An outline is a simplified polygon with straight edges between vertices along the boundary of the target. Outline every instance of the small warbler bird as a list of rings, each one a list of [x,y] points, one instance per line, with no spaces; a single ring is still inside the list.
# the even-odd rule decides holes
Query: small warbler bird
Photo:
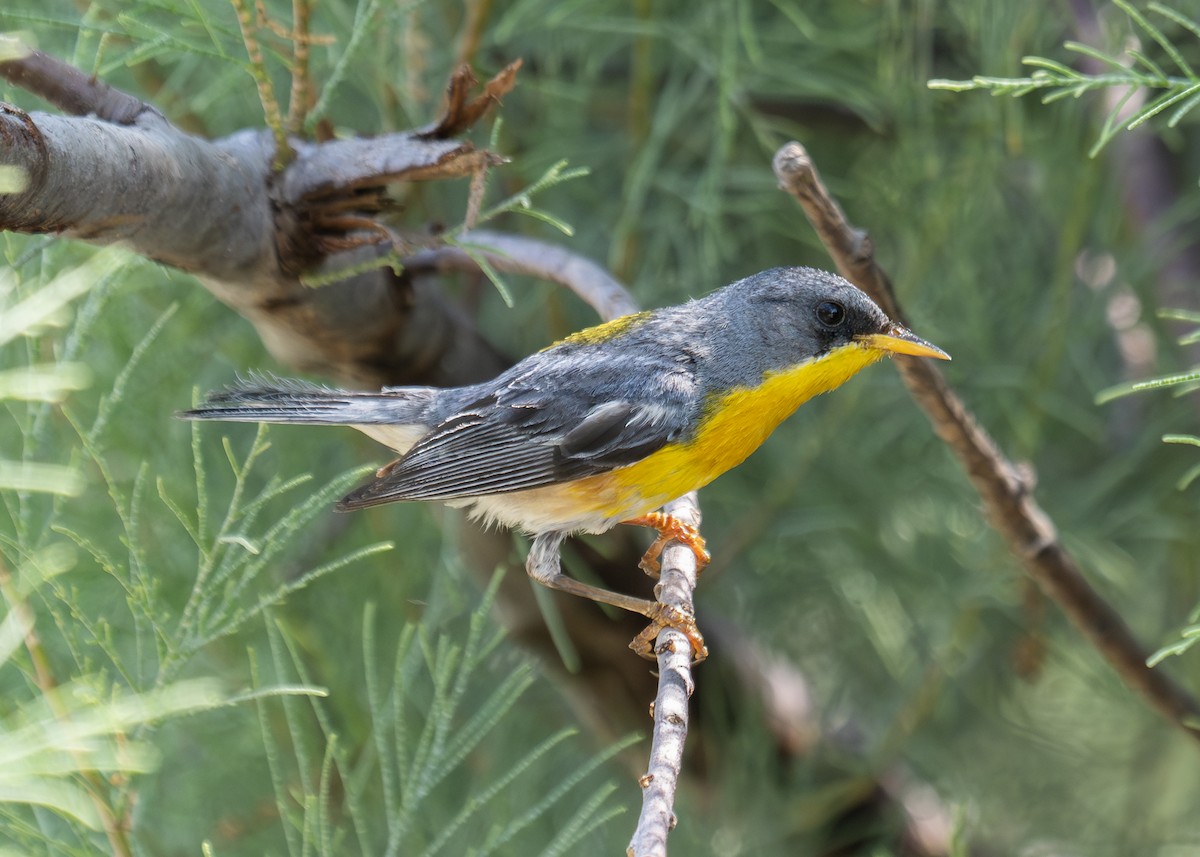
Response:
[[[570,533],[601,533],[620,523],[650,526],[660,534],[640,565],[656,576],[660,551],[672,539],[691,546],[701,568],[709,559],[697,530],[655,509],[706,484],[747,458],[800,404],[841,384],[889,353],[949,359],[946,353],[889,319],[863,292],[836,275],[808,268],[779,268],[761,272],[688,303],[624,316],[574,334],[524,359],[491,381],[456,388],[391,387],[375,392],[342,391],[296,382],[251,382],[211,395],[201,407],[180,414],[189,419],[352,426],[401,454],[370,482],[339,501],[339,510],[352,510],[400,500],[429,500],[469,509],[471,516],[533,535],[527,572],[543,585],[648,616],[652,623],[630,646],[651,658],[653,641],[665,625],[686,633],[698,661],[707,653],[693,617],[658,603],[575,581],[560,570],[559,548]]]

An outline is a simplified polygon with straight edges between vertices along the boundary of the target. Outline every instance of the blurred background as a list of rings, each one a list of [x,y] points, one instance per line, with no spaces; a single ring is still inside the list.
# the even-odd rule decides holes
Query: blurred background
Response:
[[[1177,342],[1198,325],[1161,318],[1160,309],[1197,310],[1200,147],[1191,116],[1169,128],[1165,113],[1091,153],[1117,95],[1106,89],[1053,103],[928,88],[929,80],[1026,76],[1021,57],[1034,54],[1095,72],[1063,43],[1077,40],[1119,56],[1132,47],[1166,68],[1170,57],[1117,6],[1086,1],[996,3],[532,0],[402,3],[322,1],[312,11],[314,80],[340,79],[329,117],[339,135],[370,135],[416,127],[437,116],[444,81],[465,60],[483,79],[522,57],[517,87],[473,136],[512,160],[491,175],[490,201],[521,190],[562,159],[589,173],[538,194],[535,205],[574,227],[573,236],[514,214],[489,226],[557,242],[610,268],[646,307],[679,302],[769,266],[832,266],[793,200],[777,189],[770,158],[786,140],[801,140],[854,223],[869,230],[916,332],[954,355],[944,373],[1004,450],[1037,472],[1036,494],[1091,579],[1151,650],[1178,640],[1198,601],[1200,554],[1194,445],[1162,443],[1163,434],[1196,434],[1197,400],[1170,387],[1098,404],[1103,390],[1195,366],[1196,351]],[[51,355],[86,366],[90,382],[60,408],[14,401],[1,416],[0,457],[72,464],[85,480],[76,497],[9,496],[0,515],[0,551],[10,568],[53,550],[63,569],[26,599],[55,671],[78,707],[191,679],[213,679],[225,699],[259,686],[321,686],[328,697],[270,697],[127,729],[157,760],[110,783],[130,803],[137,854],[197,854],[329,853],[622,853],[637,815],[636,769],[649,743],[593,729],[593,717],[561,692],[560,672],[506,638],[458,544],[464,522],[446,511],[409,505],[335,516],[331,501],[386,452],[348,429],[272,428],[248,472],[234,472],[255,444],[254,426],[204,426],[196,435],[171,415],[250,368],[277,371],[250,326],[180,272],[133,260],[99,279],[57,326],[2,350],[5,369]],[[718,648],[727,626],[768,661],[807,728],[781,742],[756,694],[702,665],[693,704],[698,720],[670,847],[676,854],[855,854],[1200,855],[1198,746],[1134,695],[1024,577],[956,463],[886,363],[802,409],[751,459],[701,493],[712,563],[696,593],[700,626]],[[188,131],[213,138],[264,122],[232,7],[214,3],[9,0],[0,27],[152,103]],[[278,541],[242,592],[225,577],[223,596],[245,605],[357,550],[370,553],[290,594],[276,606],[188,649],[180,620],[205,557],[171,507],[193,522],[203,507],[216,545]],[[512,308],[482,279],[449,284],[494,344],[515,359],[595,320],[567,291],[511,276]],[[29,854],[104,853],[109,841],[68,815],[12,803],[0,815],[0,838]],[[13,295],[29,294],[96,252],[49,237],[2,235]],[[467,181],[399,188],[408,226],[460,224]],[[6,731],[45,715],[28,653],[16,650],[0,670]],[[1138,5],[1188,60],[1200,61],[1200,40],[1183,24]],[[1200,654],[1192,650],[1161,664],[1195,690]],[[48,109],[11,85],[2,98],[27,109]],[[258,516],[219,527],[234,500]],[[268,50],[277,92],[287,92],[287,72]],[[287,26],[288,4],[267,3],[268,15]],[[1181,18],[1196,21],[1196,3],[1175,0]],[[277,493],[275,486],[311,473],[311,481]],[[292,530],[271,526],[305,508]],[[422,774],[422,753],[443,766]]]

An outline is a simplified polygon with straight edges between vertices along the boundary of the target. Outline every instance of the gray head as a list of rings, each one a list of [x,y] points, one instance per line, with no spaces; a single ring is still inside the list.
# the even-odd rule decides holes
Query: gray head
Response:
[[[791,267],[766,270],[735,283],[711,296],[711,300],[721,304],[732,326],[739,328],[739,336],[730,338],[744,348],[766,350],[771,369],[781,369],[823,356],[840,347],[853,344],[884,353],[897,353],[949,359],[945,352],[919,338],[892,320],[862,291],[837,275],[812,268]]]

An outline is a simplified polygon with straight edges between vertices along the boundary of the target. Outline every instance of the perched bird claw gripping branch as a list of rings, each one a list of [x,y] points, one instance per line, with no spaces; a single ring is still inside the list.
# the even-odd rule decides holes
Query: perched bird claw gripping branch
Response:
[[[673,607],[579,582],[561,572],[560,546],[573,533],[601,533],[621,523],[652,527],[660,534],[640,564],[649,575],[658,576],[658,556],[669,541],[680,541],[692,550],[701,569],[709,557],[697,529],[655,509],[703,486],[748,457],[787,416],[812,397],[836,388],[863,368],[892,353],[945,359],[949,356],[893,321],[861,291],[837,275],[806,268],[779,268],[761,272],[686,304],[628,315],[579,332],[528,357],[490,381],[462,387],[393,387],[370,393],[336,390],[295,382],[255,381],[215,394],[184,418],[278,423],[350,425],[397,451],[401,456],[337,504],[345,511],[401,500],[429,500],[467,509],[472,516],[534,535],[526,566],[531,577],[548,587],[641,614],[652,622],[630,645],[644,657],[653,657],[653,642],[664,627],[679,629],[690,642],[697,662],[708,654],[693,616]]]

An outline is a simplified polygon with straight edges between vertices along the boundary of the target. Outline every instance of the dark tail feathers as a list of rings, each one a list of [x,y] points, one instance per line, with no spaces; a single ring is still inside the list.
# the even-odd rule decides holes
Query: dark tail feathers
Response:
[[[435,387],[407,387],[387,388],[373,393],[338,390],[304,382],[254,375],[225,390],[211,393],[199,407],[177,414],[182,419],[303,424],[342,424],[363,425],[382,424],[415,425],[424,424],[438,393]]]

